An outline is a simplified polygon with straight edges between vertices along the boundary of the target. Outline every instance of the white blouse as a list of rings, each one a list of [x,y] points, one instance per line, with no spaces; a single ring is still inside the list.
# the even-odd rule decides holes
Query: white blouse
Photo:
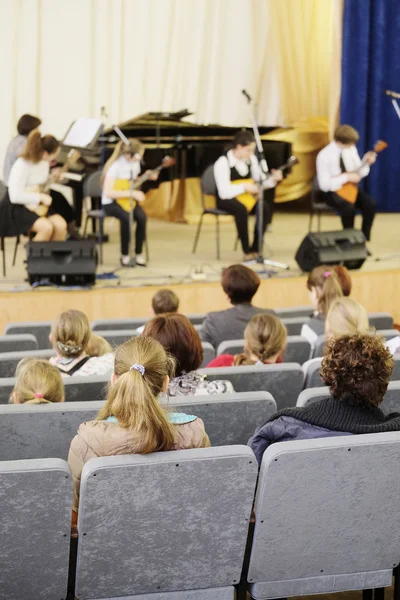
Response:
[[[247,176],[257,182],[262,178],[259,164],[257,158],[253,155],[250,159],[250,166],[246,161],[236,158],[230,149],[227,154],[220,157],[214,165],[214,175],[219,197],[222,199],[232,199],[245,192],[243,184],[232,184],[230,170],[234,167],[243,178]],[[276,183],[271,177],[267,177],[263,182],[263,189],[276,187]]]
[[[107,172],[105,179],[115,180],[119,179],[128,180],[135,180],[138,176],[141,170],[141,165],[139,161],[135,161],[133,162],[125,158],[125,156],[120,156],[111,166]],[[114,199],[107,196],[104,192],[104,188],[103,186],[102,200],[102,204],[112,204],[114,201]]]
[[[28,192],[24,189],[31,186],[42,185],[46,183],[49,177],[50,166],[49,162],[43,160],[37,163],[34,163],[23,158],[18,158],[12,167],[8,182],[8,190],[11,203],[25,205],[29,204],[36,205],[40,204],[40,193]]]

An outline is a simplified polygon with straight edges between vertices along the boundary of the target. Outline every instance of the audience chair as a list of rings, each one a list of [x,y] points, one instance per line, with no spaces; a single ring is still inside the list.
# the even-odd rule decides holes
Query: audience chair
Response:
[[[0,523],[0,538],[1,568],[0,573],[1,597],[8,600],[59,599],[66,598],[68,577],[72,499],[72,478],[67,462],[57,459],[0,462],[0,496],[1,500]]]
[[[303,364],[302,367],[304,375],[304,389],[315,387],[319,387],[323,386],[323,382],[321,377],[319,373],[321,367],[322,357],[318,357],[310,360]],[[394,355],[394,367],[393,371],[391,375],[390,381],[400,381],[400,354],[398,355]]]
[[[117,329],[113,330],[109,329],[101,330],[95,330],[95,333],[100,336],[107,340],[111,346],[115,348],[122,344],[126,341],[139,335],[139,331],[135,328],[130,329]]]
[[[393,571],[400,561],[400,534],[397,524],[400,518],[400,480],[388,474],[397,472],[400,459],[400,438],[398,432],[372,434],[297,441],[273,444],[265,452],[260,471],[255,506],[255,526],[247,577],[251,597],[259,600],[344,591],[391,587]],[[373,472],[373,486],[370,480]]]
[[[208,195],[216,197],[217,189],[214,176],[214,165],[210,165],[204,172],[200,180],[201,190],[202,213],[197,227],[192,251],[193,255],[196,251],[201,230],[203,221],[205,215],[214,215],[216,222],[216,256],[217,260],[220,260],[220,231],[219,216],[232,216],[227,211],[214,207],[210,208],[206,206],[205,196]],[[237,250],[238,241],[238,237],[235,243],[234,250]]]
[[[176,598],[191,598],[185,591],[193,590],[193,597],[200,600],[214,600],[219,597],[232,598],[232,587],[239,582],[244,556],[257,476],[257,465],[253,452],[243,445],[156,453],[144,455],[113,456],[93,459],[84,466],[81,481],[78,523],[79,536],[75,595],[81,600],[130,597],[146,598],[146,594],[156,594],[154,598],[166,598],[170,592],[182,592]],[[112,518],[103,518],[107,514],[112,514]]]
[[[8,335],[0,336],[0,353],[12,352],[17,351],[27,351],[38,350],[38,344],[36,339],[34,335],[30,334],[17,334],[13,335]]]
[[[319,335],[314,346],[312,354],[313,358],[322,357],[324,353],[325,343],[325,335]],[[400,331],[393,329],[385,329],[383,330],[377,330],[377,334],[381,335],[387,341],[395,337],[400,336]]]
[[[66,460],[71,442],[81,423],[96,419],[98,413],[105,401],[89,401],[87,402],[55,403],[50,405],[0,405],[0,461],[33,458],[58,458]],[[217,446],[246,444],[255,431],[276,411],[276,403],[268,392],[247,392],[245,393],[216,395],[211,398],[207,396],[197,396],[192,398],[170,399],[168,409],[195,415],[203,420],[212,445]]]
[[[2,253],[3,276],[6,277],[6,258],[5,241],[7,236],[0,236],[0,249]],[[15,245],[14,249],[12,266],[15,266],[16,258],[18,247],[20,243],[20,236],[10,236],[15,238]],[[2,200],[5,195],[7,191],[7,187],[5,183],[0,180],[0,200]]]
[[[99,248],[99,264],[103,264],[104,223],[107,216],[101,205],[102,188],[102,184],[101,180],[102,176],[102,170],[98,170],[87,177],[84,182],[84,197],[90,197],[92,202],[92,206],[98,206],[98,208],[93,208],[87,211],[84,225],[83,236],[85,239],[87,232],[87,228],[89,219],[92,219],[92,231],[96,232],[96,224],[98,221],[99,229],[99,233],[96,238]],[[147,263],[149,260],[149,255],[147,239],[145,241],[145,250]]]
[[[296,335],[297,336],[301,335],[301,331],[302,327],[307,321],[309,317],[291,317],[289,318],[283,318],[282,321],[285,325],[287,329],[288,336]]]
[[[39,349],[47,349],[51,348],[51,344],[49,340],[50,330],[51,332],[52,321],[39,321],[35,322],[12,322],[7,325],[5,329],[5,335],[18,334],[32,334],[37,340]]]
[[[203,354],[203,360],[201,366],[202,368],[206,367],[209,362],[215,358],[216,354],[215,348],[213,347],[211,343],[207,342],[202,342]]]
[[[36,358],[48,360],[51,356],[55,355],[55,351],[50,349],[48,350],[38,350],[20,351],[4,352],[0,354],[0,386],[1,384],[1,378],[5,378],[14,377],[16,369],[20,361],[25,358]]]
[[[309,342],[306,338],[299,336],[288,336],[286,350],[284,356],[284,362],[293,362],[301,364],[309,360],[311,352],[311,346]],[[233,340],[222,342],[218,347],[217,352],[217,356],[225,353],[234,355],[243,352],[244,348],[244,339],[240,340]]]
[[[209,368],[205,369],[200,369],[199,372],[206,374],[208,380],[230,380],[236,392],[263,391],[268,391],[276,401],[278,410],[289,407],[295,406],[297,398],[303,386],[303,372],[301,366],[295,363],[282,363],[284,364],[261,365]]]
[[[393,329],[394,319],[393,321],[393,316],[388,313],[384,312],[377,312],[373,313],[369,313],[368,316],[370,326],[378,330],[386,330]]]
[[[319,189],[318,182],[316,174],[312,181],[311,194],[311,198],[309,218],[309,226],[308,231],[311,232],[312,230],[313,219],[315,214],[317,215],[317,231],[320,232],[321,230],[321,217],[322,213],[333,213],[337,212],[334,209],[321,199],[321,190]]]
[[[302,407],[330,396],[330,392],[329,387],[325,386],[316,387],[305,389],[300,393],[296,403],[296,407]]]
[[[92,330],[100,335],[99,331],[114,330],[112,331],[123,330],[132,330],[142,326],[149,321],[149,318],[131,318],[127,319],[100,319],[92,321],[91,326]]]
[[[310,306],[298,306],[300,307],[286,308],[282,308],[274,309],[275,313],[280,319],[304,317],[305,318],[310,317],[314,309]]]

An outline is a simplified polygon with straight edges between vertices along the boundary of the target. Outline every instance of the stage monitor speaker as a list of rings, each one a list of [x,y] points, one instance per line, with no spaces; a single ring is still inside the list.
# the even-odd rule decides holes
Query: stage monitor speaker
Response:
[[[337,264],[341,264],[345,266],[349,269],[357,269],[361,267],[367,257],[366,240],[364,235],[361,231],[353,229],[345,229],[340,231],[336,231],[313,233],[309,233],[303,240],[296,253],[295,259],[301,270],[307,272],[322,264],[330,265]]]
[[[29,283],[32,284],[44,281],[58,285],[86,286],[94,284],[96,277],[97,256],[95,240],[77,240],[61,242],[29,242],[26,247],[27,255],[27,270]]]

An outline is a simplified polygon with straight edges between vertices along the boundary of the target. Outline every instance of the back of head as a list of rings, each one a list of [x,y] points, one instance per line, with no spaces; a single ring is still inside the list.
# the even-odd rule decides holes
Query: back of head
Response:
[[[90,339],[86,351],[89,356],[94,357],[98,357],[112,352],[112,348],[108,341],[103,337],[98,335],[91,331]]]
[[[260,279],[256,273],[244,265],[238,264],[234,264],[223,270],[221,282],[222,287],[233,305],[251,303],[252,299],[258,290],[260,283]]]
[[[334,140],[345,145],[356,144],[359,139],[359,135],[357,131],[350,125],[345,124],[337,127],[334,133]]]
[[[125,144],[122,140],[117,143],[113,152],[110,157],[105,164],[103,170],[103,178],[113,163],[117,161],[121,156],[125,156],[130,158],[137,154],[143,157],[144,151],[144,147],[143,143],[139,140],[135,138],[129,138],[129,144]]]
[[[160,405],[158,401],[158,396],[163,390],[167,380],[173,373],[174,361],[157,341],[148,337],[140,336],[129,340],[117,349],[115,357],[114,374],[115,380],[109,391],[107,401],[98,416],[98,420],[104,420],[111,416],[115,417],[121,427],[133,430],[140,436],[141,453],[149,453],[155,451],[169,450],[173,448],[175,440],[174,429],[168,419],[168,415]]]
[[[35,128],[28,136],[26,145],[21,156],[26,160],[35,163],[40,162],[43,156],[43,153],[54,154],[60,146],[60,142],[53,136],[48,134],[41,136],[40,132]]]
[[[255,142],[254,136],[253,133],[247,130],[240,130],[234,136],[232,145],[233,147],[234,148],[240,145],[241,146],[247,146]]]
[[[321,368],[321,375],[325,384],[329,386],[332,396],[341,401],[351,405],[358,405],[364,408],[368,408],[379,405],[382,401],[386,392],[394,364],[392,356],[388,348],[386,348],[381,337],[366,333],[353,335],[347,335],[331,339],[327,344]]]
[[[335,298],[342,297],[343,295],[342,289],[338,278],[332,267],[321,265],[321,266],[314,268],[309,275],[307,281],[307,286],[309,290],[316,289],[318,303],[317,306],[318,311],[325,316],[327,315],[330,305]]]
[[[280,319],[274,315],[261,313],[253,316],[246,327],[244,332],[245,344],[245,352],[236,356],[234,361],[234,365],[254,364],[255,360],[251,358],[252,354],[262,362],[267,362],[270,358],[282,353],[285,348],[287,340],[287,329]]]
[[[41,121],[38,117],[28,114],[24,114],[19,118],[17,125],[17,130],[19,135],[28,136],[32,131],[36,129],[41,125]]]
[[[16,371],[16,384],[13,392],[10,398],[10,402],[21,404],[43,404],[64,401],[64,386],[61,375],[58,369],[45,360],[33,359],[24,359],[19,364]]]
[[[77,357],[86,350],[90,340],[91,331],[89,322],[85,314],[78,310],[70,310],[60,314],[56,319],[52,327],[51,334],[51,339],[54,347],[58,353],[65,357]]]
[[[161,343],[165,350],[171,354],[176,360],[176,376],[198,369],[203,361],[203,349],[199,335],[193,325],[186,316],[178,313],[169,313],[157,316],[147,323],[142,335],[151,337]]]
[[[352,335],[358,333],[364,333],[369,331],[369,324],[368,315],[364,307],[350,298],[336,298],[331,304],[326,318],[325,329],[326,335],[330,337],[337,337],[345,335]]]
[[[167,289],[161,289],[155,293],[152,299],[152,308],[155,315],[166,313],[173,313],[178,312],[179,306],[179,299],[173,290]]]
[[[338,278],[340,284],[342,289],[343,296],[347,297],[350,296],[351,291],[352,287],[352,282],[350,274],[348,270],[345,266],[339,265],[335,265],[330,268],[335,272],[335,273]]]

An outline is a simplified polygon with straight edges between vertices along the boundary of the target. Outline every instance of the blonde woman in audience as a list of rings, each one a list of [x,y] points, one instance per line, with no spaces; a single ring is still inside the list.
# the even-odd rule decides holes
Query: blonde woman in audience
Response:
[[[352,335],[358,333],[367,333],[369,330],[369,324],[368,315],[364,307],[350,298],[337,298],[332,302],[325,321],[325,334],[326,338],[339,337],[345,335]]]
[[[32,359],[23,359],[18,365],[16,372],[16,384],[8,402],[15,404],[44,404],[60,402],[64,402],[64,384],[60,372],[46,360]]]
[[[337,298],[343,297],[343,293],[340,281],[337,275],[332,267],[322,265],[312,270],[307,279],[307,287],[310,293],[311,302],[314,309],[313,315],[302,328],[301,335],[307,338],[313,344],[316,340],[318,336],[324,334],[326,316],[329,310],[331,303]]]
[[[96,420],[82,424],[71,444],[68,459],[74,482],[73,511],[78,512],[80,480],[82,470],[85,463],[92,458],[112,455],[141,454],[163,451],[205,447],[211,446],[202,420],[193,415],[166,411],[160,404],[158,399],[161,393],[167,390],[170,379],[174,371],[174,361],[165,351],[161,344],[149,337],[139,336],[124,343],[117,349],[115,357],[115,366],[107,399]]]
[[[147,323],[142,335],[151,337],[160,342],[167,352],[171,354],[176,361],[175,377],[170,382],[168,388],[168,396],[178,396],[209,395],[234,392],[231,382],[222,380],[208,381],[206,375],[196,372],[203,362],[203,349],[199,334],[186,316],[176,313],[169,313],[157,316]]]
[[[216,367],[231,366],[250,365],[273,364],[283,362],[283,355],[286,347],[287,339],[287,329],[280,319],[274,315],[266,314],[257,314],[249,322],[244,332],[244,352],[236,355],[226,354],[222,354],[218,356],[209,363],[207,367]]]
[[[70,310],[60,314],[57,318],[52,327],[50,336],[50,340],[56,352],[56,356],[50,358],[50,362],[59,369],[62,375],[68,376],[111,375],[113,368],[114,356],[111,352],[101,356],[90,356],[88,350],[92,334],[89,322],[85,314],[78,310]]]

